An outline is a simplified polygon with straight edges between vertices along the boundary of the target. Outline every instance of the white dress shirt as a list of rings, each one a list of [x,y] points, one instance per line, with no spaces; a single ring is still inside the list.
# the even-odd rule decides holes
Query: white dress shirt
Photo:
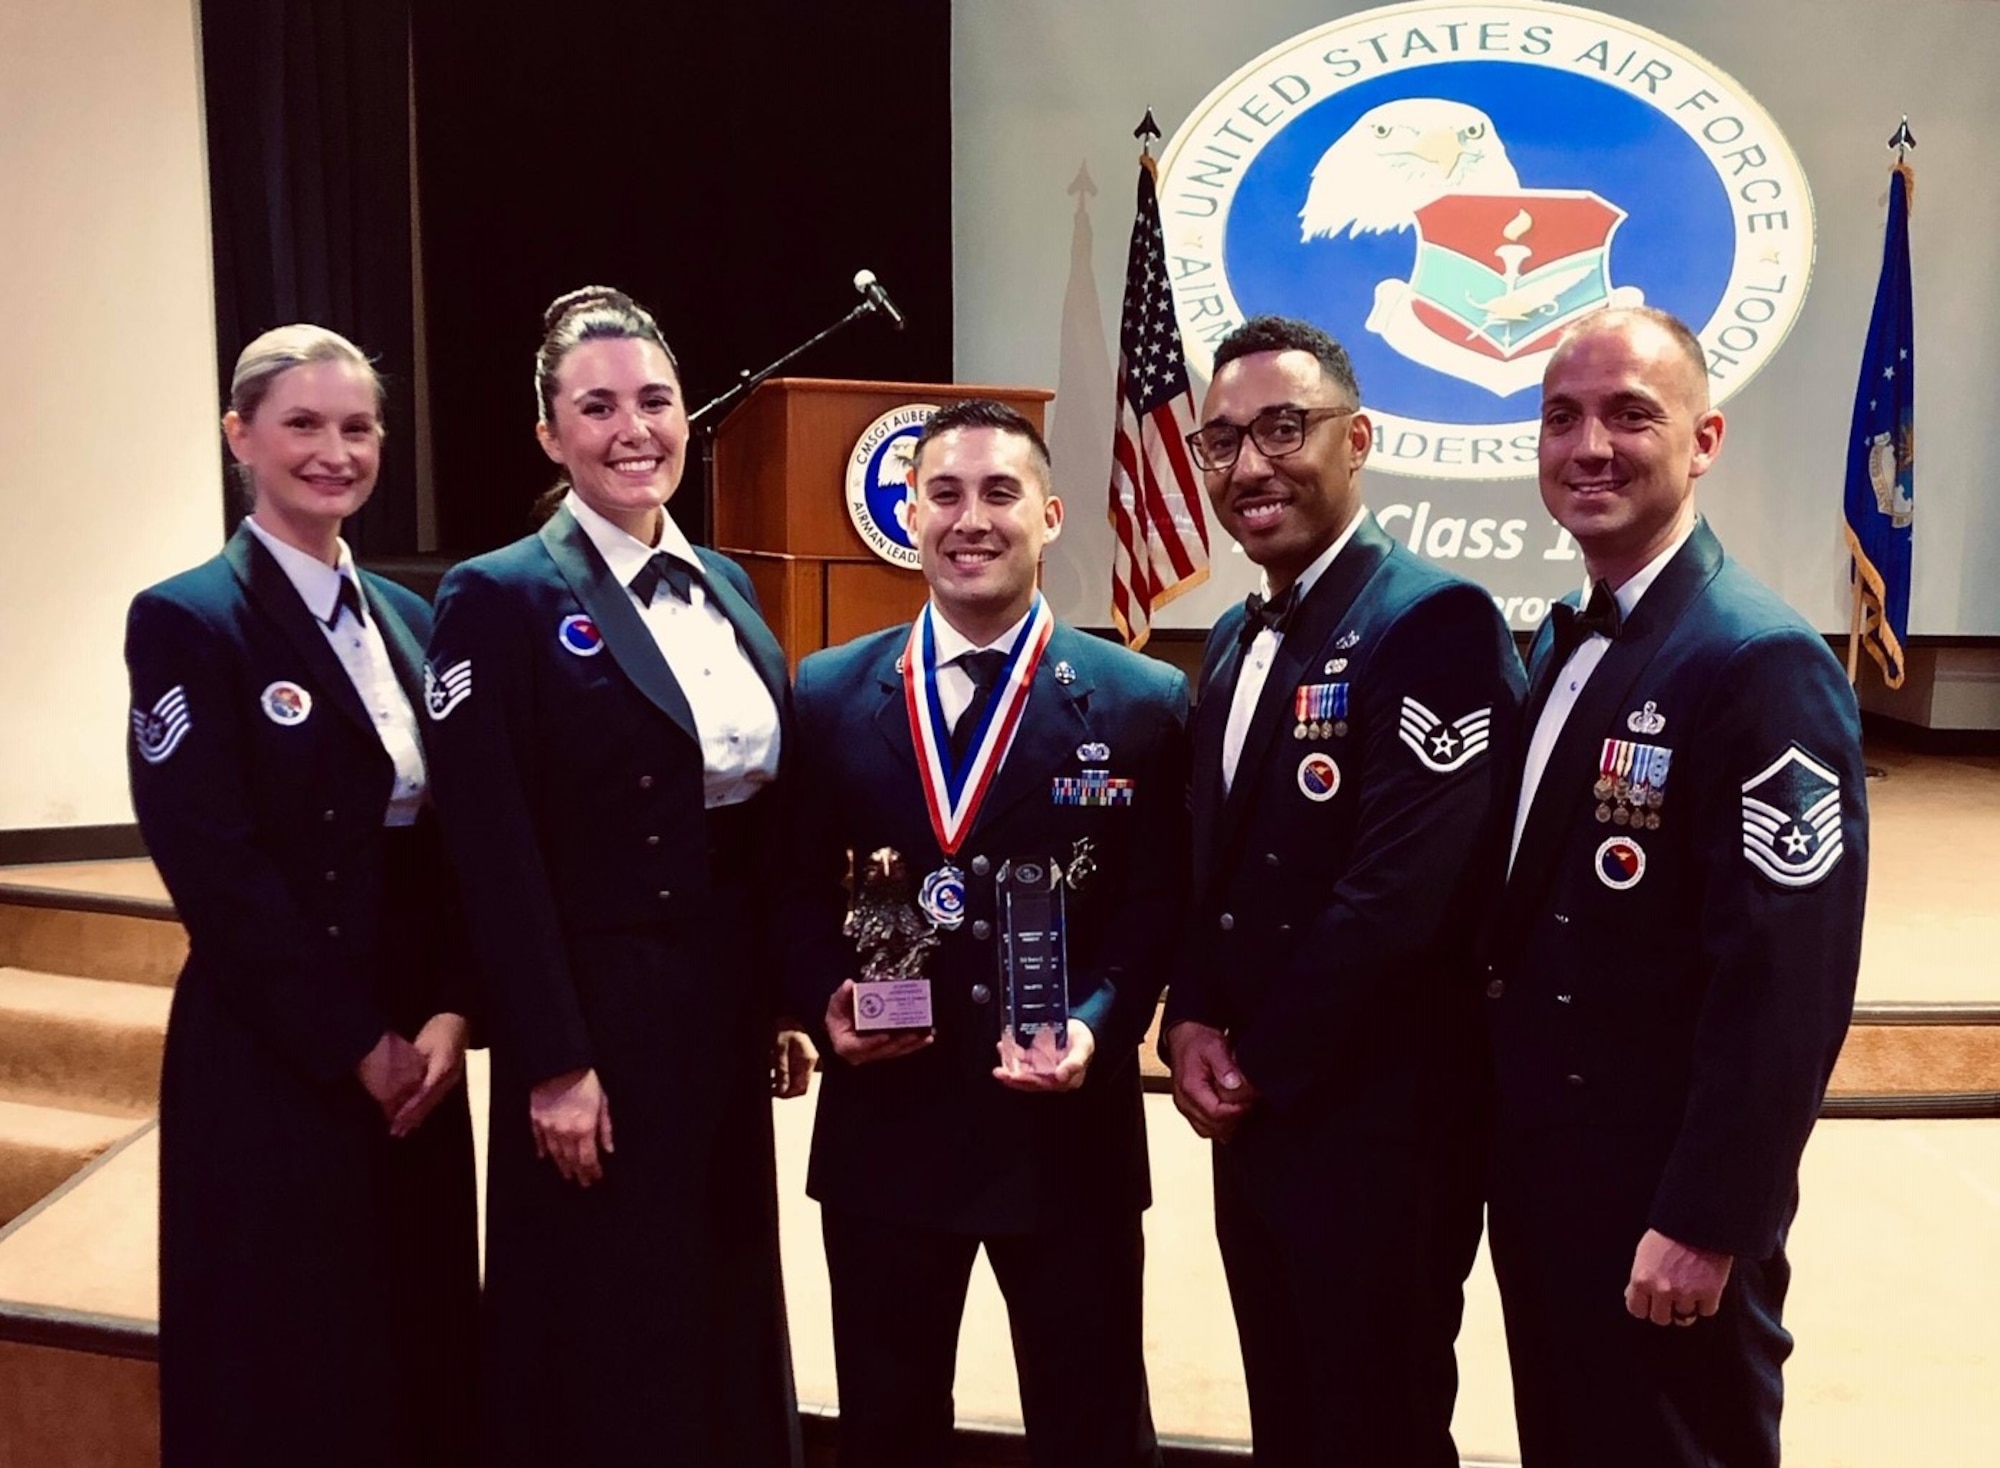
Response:
[[[1523,778],[1510,847],[1509,872],[1518,849],[1525,823],[1552,749],[1581,693],[1610,646],[1610,639],[1595,631],[1582,640],[1559,671],[1533,731],[1524,762]],[[1692,526],[1612,594],[1622,620],[1628,618],[1650,585],[1692,534]],[[1582,600],[1587,605],[1592,585],[1586,579]]]
[[[393,827],[413,825],[426,796],[427,774],[414,710],[398,679],[376,619],[359,620],[339,602],[343,579],[361,589],[348,545],[338,540],[338,565],[330,566],[273,536],[252,517],[245,521],[288,577],[341,663],[395,766],[395,780],[384,824]]]
[[[650,604],[640,603],[640,616],[687,699],[703,746],[705,806],[710,809],[742,803],[774,780],[778,769],[780,734],[777,708],[770,692],[740,644],[734,625],[697,582],[685,603],[662,583],[655,587]],[[627,588],[657,549],[706,577],[705,571],[682,531],[664,511],[658,545],[646,545],[592,509],[572,490],[564,501],[618,582]]]
[[[1222,757],[1223,790],[1226,796],[1232,786],[1248,730],[1280,643],[1280,634],[1268,627],[1260,630],[1243,657],[1225,729]],[[1297,578],[1297,602],[1303,602],[1317,580],[1345,547],[1369,512],[1360,507],[1346,528]],[[1262,593],[1268,599],[1271,590],[1268,575],[1261,581]]]
[[[935,660],[933,672],[939,703],[949,727],[954,727],[971,700],[974,686],[970,673],[956,661],[967,653],[986,651],[1010,652],[1018,640],[1032,611],[1032,607],[998,637],[983,645],[974,644],[960,633],[933,606],[932,615]]]

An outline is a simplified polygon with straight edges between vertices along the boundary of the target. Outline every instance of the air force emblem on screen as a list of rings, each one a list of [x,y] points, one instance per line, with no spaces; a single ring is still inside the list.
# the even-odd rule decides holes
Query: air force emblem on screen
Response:
[[[1784,754],[1742,786],[1743,851],[1750,864],[1779,886],[1802,888],[1817,884],[1839,861],[1843,851],[1841,790],[1838,776],[1794,743]]]
[[[1488,479],[1533,473],[1537,386],[1560,332],[1591,310],[1649,302],[1694,324],[1707,352],[1718,402],[1746,382],[1779,345],[1802,306],[1813,254],[1811,201],[1802,169],[1774,123],[1731,78],[1672,40],[1613,16],[1563,5],[1420,3],[1369,10],[1309,31],[1267,52],[1216,89],[1184,122],[1164,155],[1159,199],[1177,308],[1189,362],[1207,373],[1216,342],[1247,316],[1268,312],[1307,318],[1348,347],[1379,433],[1371,467],[1443,478]]]

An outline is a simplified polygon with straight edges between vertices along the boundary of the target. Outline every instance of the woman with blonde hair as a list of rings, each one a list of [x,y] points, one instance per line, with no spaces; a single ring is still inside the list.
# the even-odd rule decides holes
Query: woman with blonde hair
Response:
[[[356,567],[339,531],[375,489],[382,434],[380,381],[359,349],[326,328],[295,324],[260,335],[240,355],[222,428],[251,500],[249,515],[216,558],[138,594],[128,616],[126,652],[132,691],[130,774],[139,826],[189,935],[189,956],[175,989],[162,1074],[160,1220],[162,1455],[167,1468],[453,1464],[471,1462],[478,1272],[472,1153],[462,1068],[468,1033],[464,951],[429,802],[420,681],[430,612],[415,594]]]

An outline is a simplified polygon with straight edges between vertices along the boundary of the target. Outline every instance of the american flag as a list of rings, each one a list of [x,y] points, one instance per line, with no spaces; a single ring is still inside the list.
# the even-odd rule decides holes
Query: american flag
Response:
[[[1111,615],[1127,645],[1141,648],[1150,634],[1152,612],[1208,577],[1208,534],[1199,475],[1183,437],[1195,427],[1195,409],[1167,276],[1152,157],[1143,155],[1141,162],[1122,316],[1109,514],[1115,537]]]

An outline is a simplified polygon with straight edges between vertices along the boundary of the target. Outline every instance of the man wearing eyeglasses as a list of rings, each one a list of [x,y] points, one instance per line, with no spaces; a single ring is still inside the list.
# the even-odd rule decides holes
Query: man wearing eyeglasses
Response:
[[[1481,900],[1497,886],[1504,855],[1504,784],[1515,741],[1524,674],[1491,596],[1402,548],[1362,508],[1361,479],[1374,436],[1345,349],[1306,322],[1260,316],[1222,341],[1192,448],[1218,519],[1263,573],[1262,589],[1220,618],[1207,643],[1193,734],[1194,910],[1167,1000],[1162,1043],[1181,1113],[1214,1147],[1216,1222],[1241,1343],[1257,1461],[1284,1464],[1457,1465],[1449,1425],[1456,1381],[1451,1347],[1479,1227],[1477,1100],[1480,1041],[1469,945]]]

